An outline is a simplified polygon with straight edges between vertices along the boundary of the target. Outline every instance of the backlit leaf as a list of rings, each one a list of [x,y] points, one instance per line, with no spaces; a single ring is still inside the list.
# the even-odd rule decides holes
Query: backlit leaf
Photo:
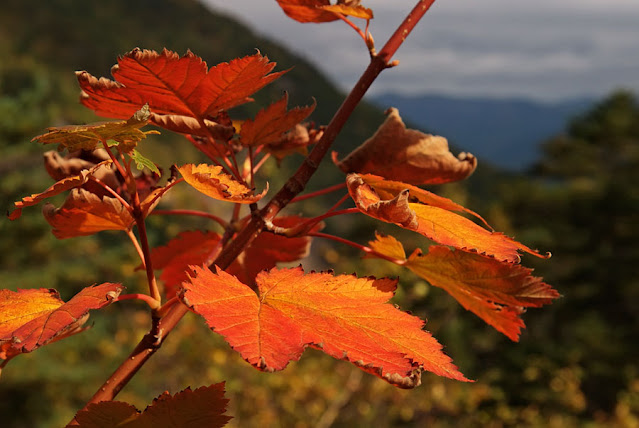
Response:
[[[229,400],[224,398],[224,382],[206,387],[201,387],[194,390],[188,388],[172,396],[167,391],[155,399],[143,412],[139,412],[136,408],[126,403],[114,401],[108,401],[91,404],[75,416],[80,428],[109,428],[113,427],[128,428],[193,428],[208,427],[212,428],[223,427],[232,417],[224,415]]]
[[[466,309],[473,312],[487,323],[514,341],[518,341],[520,332],[525,326],[520,316],[527,307],[540,307],[561,296],[551,286],[543,282],[542,278],[532,276],[532,270],[517,264],[503,262],[476,254],[463,251],[454,251],[444,246],[430,246],[428,254],[422,254],[421,250],[415,250],[408,259],[401,257],[398,248],[404,253],[401,243],[391,236],[378,236],[376,240],[368,243],[376,252],[405,261],[404,266],[426,280],[432,285],[444,289]]]
[[[81,327],[87,320],[89,310],[102,308],[110,303],[119,296],[123,288],[120,284],[106,283],[87,287],[82,290],[66,303],[61,300],[57,291],[44,289],[34,290],[21,290],[14,292],[7,290],[0,290],[0,343],[11,343],[12,348],[23,353],[32,351],[41,346],[45,345],[60,336],[68,334]]]
[[[386,279],[360,278],[350,275],[335,276],[325,273],[304,273],[301,268],[273,270],[259,273],[256,280],[259,296],[249,287],[224,271],[213,273],[208,268],[192,267],[191,281],[184,283],[182,298],[185,304],[204,317],[210,328],[223,335],[227,341],[247,361],[258,369],[266,371],[282,370],[291,361],[299,358],[307,346],[315,347],[336,358],[347,360],[366,371],[374,374],[399,387],[410,388],[419,385],[422,369],[458,380],[467,380],[441,350],[441,345],[423,327],[424,321],[397,309],[387,301],[394,295],[396,280]]]
[[[397,109],[391,108],[387,113],[387,118],[374,135],[342,160],[338,162],[334,153],[333,160],[341,170],[347,173],[374,174],[390,180],[395,180],[411,184],[437,184],[460,180],[470,176],[477,166],[477,160],[473,155],[462,152],[457,158],[449,151],[447,140],[442,137],[423,133],[417,130],[406,129]]]
[[[329,0],[277,0],[278,4],[289,17],[299,22],[306,23],[312,22],[317,23],[334,21],[339,19],[338,14],[360,18],[369,20],[373,18],[373,14],[372,10],[359,5],[359,1],[347,1],[339,0],[336,5],[331,5]]]
[[[59,150],[64,147],[70,151],[80,150],[93,150],[102,146],[102,141],[112,140],[118,143],[119,150],[128,153],[143,139],[149,134],[157,134],[157,131],[141,131],[140,128],[148,124],[150,115],[149,107],[145,104],[126,121],[103,122],[86,125],[74,125],[50,128],[46,134],[40,135],[32,139],[44,144],[59,144]]]
[[[101,197],[82,189],[77,189],[72,190],[62,206],[56,209],[52,204],[46,204],[43,208],[44,217],[53,228],[53,234],[60,239],[89,235],[106,230],[125,230],[130,229],[134,221],[133,217],[118,199],[106,196]]]
[[[83,92],[81,102],[101,116],[116,118],[126,118],[147,102],[153,114],[149,119],[155,124],[179,132],[202,135],[209,131],[198,129],[204,121],[216,116],[218,112],[251,101],[250,96],[282,75],[283,72],[271,73],[275,65],[259,53],[219,64],[209,70],[207,64],[199,57],[189,51],[182,57],[175,53],[165,49],[161,53],[136,48],[118,59],[118,64],[111,69],[114,80],[103,78],[97,79],[85,71],[76,73]],[[177,115],[196,120],[176,119]]]
[[[229,202],[248,204],[259,201],[268,191],[268,183],[264,192],[255,196],[253,190],[248,188],[223,171],[221,166],[215,166],[203,164],[197,165],[191,164],[187,164],[178,168],[185,181],[200,192],[212,198]]]
[[[494,257],[499,260],[514,262],[518,262],[520,258],[517,252],[521,250],[539,257],[544,257],[537,252],[514,240],[500,233],[488,231],[470,220],[441,207],[437,199],[433,199],[428,195],[428,199],[434,201],[436,205],[428,205],[418,198],[414,203],[409,185],[391,199],[384,199],[377,193],[375,188],[366,183],[363,178],[355,174],[350,174],[347,178],[347,184],[349,192],[359,210],[372,217],[417,232],[438,243],[451,246],[468,251],[472,251]]]
[[[298,107],[287,111],[288,94],[285,94],[282,99],[274,103],[268,107],[259,111],[254,120],[247,120],[242,124],[240,134],[240,139],[243,145],[249,146],[273,144],[281,140],[283,134],[294,127],[310,115],[316,106],[315,101],[311,106],[303,107]]]

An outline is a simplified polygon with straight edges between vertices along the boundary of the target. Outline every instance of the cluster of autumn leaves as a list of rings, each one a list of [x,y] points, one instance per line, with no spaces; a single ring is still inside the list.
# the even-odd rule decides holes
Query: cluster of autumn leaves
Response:
[[[65,157],[50,151],[45,156],[47,169],[58,181],[45,191],[16,202],[10,219],[18,219],[23,208],[70,190],[62,206],[45,205],[42,211],[59,239],[92,234],[104,230],[130,231],[150,214],[168,190],[183,181],[211,198],[236,204],[256,204],[268,192],[253,190],[253,174],[268,156],[280,157],[305,149],[322,135],[322,130],[303,122],[315,106],[286,110],[286,96],[243,123],[232,120],[226,110],[250,100],[250,95],[283,73],[271,73],[274,65],[260,53],[209,68],[191,52],[181,57],[167,50],[161,53],[137,49],[120,58],[112,73],[116,80],[98,79],[85,72],[78,73],[83,104],[104,116],[129,119],[88,125],[53,128],[34,140],[68,150]],[[175,297],[206,319],[207,323],[250,363],[261,370],[281,370],[310,346],[346,360],[401,387],[415,387],[423,370],[466,381],[439,344],[423,327],[423,321],[388,304],[398,280],[303,272],[302,268],[278,269],[276,263],[300,260],[307,254],[312,234],[321,228],[321,222],[292,215],[274,218],[275,233],[261,233],[225,271],[208,268],[226,241],[215,231],[183,232],[164,246],[153,249],[149,260],[160,273],[166,300]],[[406,128],[394,108],[374,135],[341,161],[333,154],[336,165],[346,174],[345,187],[360,213],[418,233],[435,242],[425,254],[418,248],[408,258],[401,243],[395,237],[378,235],[366,248],[366,257],[376,257],[401,265],[451,294],[463,306],[515,341],[524,325],[520,317],[526,307],[538,307],[551,302],[559,294],[519,263],[519,251],[541,255],[501,233],[494,232],[478,214],[418,186],[459,180],[473,173],[477,159],[465,153],[453,157],[445,139]],[[53,290],[2,290],[0,301],[0,349],[5,360],[81,330],[89,310],[100,308],[117,299],[124,288],[118,284],[103,284],[89,287],[64,304]],[[166,183],[160,186],[160,170],[136,151],[136,144],[154,132],[140,130],[149,123],[182,133],[215,164],[183,165],[175,168]],[[225,225],[227,234],[247,221],[250,215]],[[237,161],[240,151],[246,154],[241,169]],[[141,172],[132,173],[133,162]]]

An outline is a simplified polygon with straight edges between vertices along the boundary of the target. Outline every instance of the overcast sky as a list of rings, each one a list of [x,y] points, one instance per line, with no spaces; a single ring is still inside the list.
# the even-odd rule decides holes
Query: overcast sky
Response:
[[[395,56],[401,66],[384,72],[371,91],[376,93],[395,91],[408,94],[427,93],[504,97],[523,96],[544,100],[555,100],[572,97],[604,95],[616,88],[623,87],[639,92],[639,0],[438,0]],[[274,0],[203,0],[213,8],[232,14],[261,34],[281,42],[319,67],[344,89],[350,88],[366,65],[368,57],[362,41],[342,22],[319,24],[300,24],[286,17]],[[363,0],[362,4],[373,9],[376,17],[371,21],[371,30],[379,49],[414,4],[414,0]]]

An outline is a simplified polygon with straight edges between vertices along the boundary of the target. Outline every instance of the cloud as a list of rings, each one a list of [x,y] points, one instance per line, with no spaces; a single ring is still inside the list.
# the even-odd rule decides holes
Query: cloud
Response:
[[[396,55],[401,66],[384,73],[372,89],[376,92],[393,91],[416,93],[430,92],[496,96],[526,96],[548,100],[567,97],[602,95],[619,86],[639,90],[639,2],[626,0],[538,0],[534,2],[514,2],[510,0],[484,0],[480,1],[437,1]],[[213,7],[221,8],[238,16],[258,32],[279,41],[316,64],[346,90],[355,81],[368,62],[367,53],[353,31],[341,22],[326,24],[299,24],[287,18],[273,1],[227,0],[207,0]],[[376,18],[370,24],[379,48],[412,7],[413,1],[363,0],[364,4],[374,9]]]

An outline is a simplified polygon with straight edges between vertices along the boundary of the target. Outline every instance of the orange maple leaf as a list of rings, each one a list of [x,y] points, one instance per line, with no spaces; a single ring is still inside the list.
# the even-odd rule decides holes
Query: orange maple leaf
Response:
[[[101,197],[80,188],[72,190],[62,206],[58,208],[48,203],[43,208],[44,217],[53,228],[53,234],[59,239],[90,235],[105,230],[127,230],[132,227],[134,220],[130,213],[118,199],[106,196]]]
[[[224,382],[206,387],[201,387],[194,390],[188,388],[172,396],[166,391],[154,400],[142,413],[128,403],[117,401],[105,401],[91,404],[84,410],[77,412],[76,419],[80,428],[91,428],[125,426],[129,428],[160,428],[183,427],[223,427],[232,417],[224,415],[229,400],[224,398]]]
[[[374,135],[348,155],[341,161],[337,161],[337,154],[333,151],[333,160],[340,169],[347,173],[373,174],[388,179],[416,185],[425,184],[439,184],[463,179],[472,174],[477,165],[477,159],[471,154],[463,152],[456,158],[449,150],[447,140],[442,137],[423,133],[417,130],[406,129],[397,109],[392,108],[387,111],[387,118]]]
[[[60,299],[57,291],[44,289],[19,290],[15,292],[8,290],[0,290],[0,345],[8,349],[8,343],[15,353],[23,353],[30,352],[52,341],[78,332],[87,319],[89,310],[101,308],[109,304],[119,296],[124,287],[119,284],[106,283],[87,287],[82,290],[66,303]]]
[[[219,64],[210,69],[202,59],[189,51],[182,57],[166,49],[159,53],[149,50],[141,50],[136,48],[118,59],[118,64],[111,69],[115,81],[104,78],[97,79],[85,71],[76,73],[83,92],[81,102],[101,116],[116,118],[126,118],[146,103],[153,112],[150,119],[154,124],[179,132],[194,134],[207,134],[210,130],[215,137],[232,135],[232,128],[226,129],[220,128],[209,118],[217,116],[218,112],[251,101],[251,95],[281,76],[284,72],[270,73],[276,65],[259,53]]]
[[[247,120],[243,122],[240,132],[240,140],[243,145],[249,146],[273,144],[281,140],[284,133],[294,127],[310,115],[315,108],[316,102],[309,106],[305,107],[298,107],[287,111],[288,94],[285,93],[282,99],[259,111],[253,120]]]
[[[452,212],[446,207],[455,203],[440,197],[434,198],[423,191],[412,201],[414,187],[406,184],[404,190],[400,191],[390,199],[384,199],[376,190],[377,188],[368,184],[363,177],[356,174],[349,174],[346,179],[349,192],[357,207],[360,211],[376,219],[395,224],[403,228],[415,231],[438,243],[451,246],[468,251],[472,251],[491,256],[504,261],[517,262],[521,259],[517,251],[521,250],[539,257],[550,257],[541,255],[537,252],[503,234],[486,230],[470,220]],[[380,193],[384,194],[383,185]]]
[[[441,349],[441,345],[423,327],[424,321],[399,310],[387,302],[393,296],[397,281],[389,279],[360,278],[350,275],[333,276],[327,273],[304,273],[301,268],[273,270],[259,273],[256,279],[259,297],[252,289],[224,271],[213,273],[208,268],[192,267],[191,280],[183,284],[182,300],[190,308],[204,317],[210,328],[223,335],[228,343],[248,362],[260,370],[271,371],[284,369],[291,360],[298,360],[306,347],[311,346],[337,358],[349,361],[366,371],[374,374],[399,387],[411,388],[420,384],[422,370],[459,380],[467,381]]]
[[[402,244],[393,237],[377,235],[375,240],[368,244],[377,252],[401,261],[402,265],[428,281],[432,285],[444,289],[466,309],[473,312],[487,323],[514,341],[518,341],[521,329],[526,327],[520,317],[527,307],[540,307],[550,303],[561,295],[541,278],[532,276],[532,270],[517,264],[499,261],[495,259],[463,251],[454,251],[444,246],[430,246],[428,254],[424,254],[417,248],[407,259]]]
[[[340,0],[337,4],[331,5],[329,0],[277,0],[278,4],[289,17],[299,22],[306,23],[318,23],[335,21],[339,19],[339,14],[346,15],[369,20],[373,18],[373,11],[358,4],[360,2],[346,1]]]
[[[204,164],[197,165],[191,164],[187,164],[178,168],[185,181],[200,192],[212,198],[229,202],[248,204],[259,201],[268,191],[268,182],[265,189],[261,194],[255,195],[252,189],[250,189],[236,180],[228,174],[222,171],[222,167]]]

